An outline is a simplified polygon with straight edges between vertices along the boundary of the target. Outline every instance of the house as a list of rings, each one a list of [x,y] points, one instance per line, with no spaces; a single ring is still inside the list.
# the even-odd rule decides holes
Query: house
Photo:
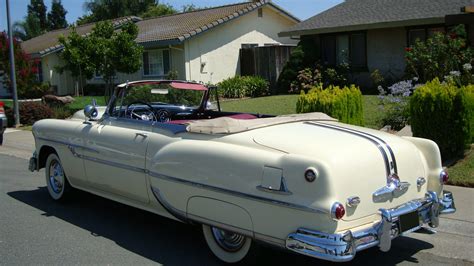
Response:
[[[242,47],[289,44],[293,45],[298,42],[288,37],[279,37],[278,33],[285,29],[295,25],[299,20],[269,0],[260,0],[228,5],[148,19],[142,19],[138,17],[129,17],[112,20],[114,26],[118,29],[127,22],[133,22],[138,26],[139,32],[136,42],[144,47],[141,70],[132,74],[118,73],[115,82],[120,83],[130,80],[165,78],[170,70],[176,71],[179,79],[199,81],[206,83],[216,83],[226,78],[240,74],[239,52]],[[63,48],[57,40],[61,34],[68,35],[70,28],[50,32],[22,43],[23,49],[33,57],[41,59],[39,79],[52,85],[58,95],[73,94],[79,82],[67,72],[61,74],[56,71],[56,66],[61,65],[61,60],[58,55]],[[77,27],[78,33],[84,35],[91,31],[94,25],[88,24]],[[104,81],[99,76],[83,82],[89,84],[100,84]]]
[[[342,3],[310,18],[280,33],[281,37],[295,37],[306,40],[314,44],[314,48],[319,51],[321,63],[334,66],[343,63],[349,63],[354,82],[363,86],[371,86],[370,73],[377,69],[388,79],[396,80],[402,78],[405,68],[405,49],[414,43],[417,39],[424,40],[436,32],[445,32],[452,25],[465,24],[471,44],[474,44],[474,0],[347,0]]]

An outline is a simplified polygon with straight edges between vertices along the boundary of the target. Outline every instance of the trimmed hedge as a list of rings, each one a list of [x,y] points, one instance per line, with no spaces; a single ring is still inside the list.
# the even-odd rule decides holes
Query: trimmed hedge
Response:
[[[328,115],[335,118],[344,123],[359,125],[363,125],[364,120],[363,119],[362,96],[359,88],[352,84],[349,88],[346,86],[341,89],[339,86],[330,86],[325,89],[315,88],[311,90],[306,94],[302,91],[297,101],[296,111],[297,113],[320,112],[326,113]]]
[[[436,77],[435,79],[416,89],[410,100],[411,125],[414,136],[430,139],[437,143],[444,159],[452,158],[463,154],[465,147],[474,140],[474,85],[458,88],[454,84],[446,83],[441,83]]]
[[[22,125],[33,125],[37,121],[43,119],[50,118],[54,117],[54,113],[52,109],[48,106],[42,103],[38,102],[23,102],[19,104],[20,122]],[[13,108],[5,108],[5,113],[8,119],[8,125],[12,127],[14,123],[13,112]]]
[[[260,77],[254,76],[237,76],[230,78],[226,79],[219,83],[218,86],[223,97],[228,98],[232,98],[255,97],[264,96],[269,94],[269,83],[264,79]]]

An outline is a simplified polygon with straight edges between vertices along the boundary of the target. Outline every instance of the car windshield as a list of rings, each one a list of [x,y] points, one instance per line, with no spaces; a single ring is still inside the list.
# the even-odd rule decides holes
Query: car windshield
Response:
[[[173,106],[200,107],[205,91],[199,90],[176,88],[168,84],[147,85],[132,86],[126,89],[121,106],[127,106],[134,103],[143,102],[152,105],[171,105]]]

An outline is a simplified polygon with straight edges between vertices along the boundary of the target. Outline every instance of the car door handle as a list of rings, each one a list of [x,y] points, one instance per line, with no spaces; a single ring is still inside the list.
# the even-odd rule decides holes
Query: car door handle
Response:
[[[149,135],[147,133],[139,132],[138,133],[137,131],[136,136],[140,136],[144,138],[145,138]]]

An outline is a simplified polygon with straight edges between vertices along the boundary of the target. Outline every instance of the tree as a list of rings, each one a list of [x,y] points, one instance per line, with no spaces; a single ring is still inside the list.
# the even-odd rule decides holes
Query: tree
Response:
[[[28,14],[23,21],[18,21],[13,24],[13,33],[14,37],[20,39],[24,41],[35,37],[40,35],[44,32],[43,31],[40,27],[39,20],[36,16],[32,14]]]
[[[67,11],[64,8],[61,2],[61,0],[52,0],[51,11],[49,12],[47,16],[48,20],[48,29],[51,30],[66,28],[68,25],[66,18]]]
[[[15,38],[13,41],[14,49],[15,65],[18,95],[21,99],[27,94],[27,90],[30,90],[37,83],[35,77],[38,70],[36,66],[36,62],[29,57],[22,49],[18,41]],[[7,34],[4,32],[0,32],[0,71],[4,71],[4,79],[7,87],[11,87],[10,72],[9,49],[9,40]]]
[[[166,15],[171,15],[177,13],[177,10],[174,9],[173,6],[172,6],[168,4],[159,4],[150,8],[145,12],[141,14],[141,17],[146,18],[156,17]]]
[[[30,3],[27,8],[28,16],[32,15],[38,19],[40,28],[42,31],[46,31],[48,28],[48,26],[46,14],[47,9],[45,5],[43,0],[30,0]]]
[[[89,79],[96,73],[101,74],[106,86],[106,97],[110,91],[113,79],[117,72],[126,73],[133,73],[139,70],[141,66],[141,57],[143,48],[135,42],[138,32],[138,27],[133,23],[128,23],[122,26],[119,32],[115,30],[113,24],[109,21],[104,21],[96,24],[89,35],[85,36],[81,36],[76,32],[75,27],[67,38],[63,36],[59,37],[59,42],[65,47],[60,56],[65,62],[64,66],[59,67],[60,71],[69,70],[74,77],[85,77]]]
[[[18,21],[14,23],[13,27],[15,37],[20,39],[24,41],[33,38],[42,34],[48,30],[48,25],[46,15],[46,7],[44,4],[43,0],[30,0],[30,3],[27,8],[27,14],[23,21]]]
[[[83,16],[77,22],[78,26],[79,25],[92,22],[96,22],[111,19],[127,16],[133,15],[138,16],[145,12],[151,8],[157,6],[161,6],[158,2],[154,0],[90,0],[83,5],[86,11],[90,12],[90,14]]]

